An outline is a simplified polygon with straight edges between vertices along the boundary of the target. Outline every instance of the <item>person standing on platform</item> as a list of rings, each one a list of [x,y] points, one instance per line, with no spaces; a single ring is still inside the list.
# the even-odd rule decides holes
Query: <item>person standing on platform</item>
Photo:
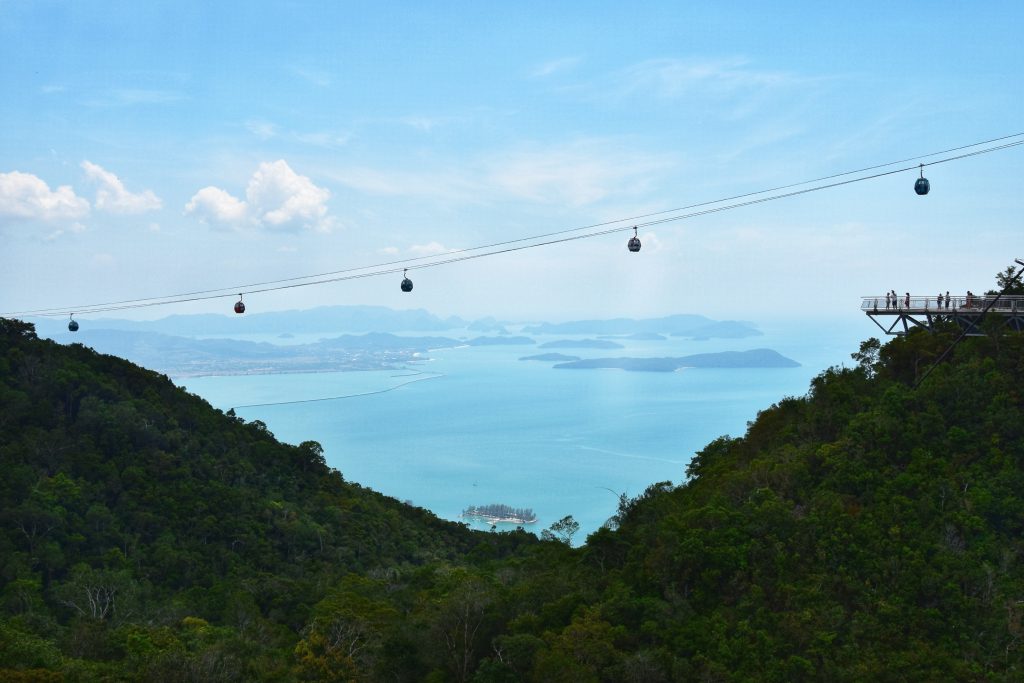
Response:
[[[906,309],[910,309],[910,296],[909,292],[906,292],[904,301],[904,305]]]
[[[945,302],[945,308],[949,310],[950,304],[950,295],[948,290],[946,291]]]
[[[885,300],[885,309],[888,310],[890,309],[890,300],[891,302],[890,293],[886,291]]]
[[[943,305],[943,297],[941,291],[940,293],[937,297],[937,307],[938,309],[942,309]]]

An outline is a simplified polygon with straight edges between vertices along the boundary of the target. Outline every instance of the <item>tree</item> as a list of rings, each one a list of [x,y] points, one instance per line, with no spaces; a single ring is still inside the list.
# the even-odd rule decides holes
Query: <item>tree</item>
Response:
[[[437,609],[432,618],[434,633],[438,636],[445,655],[445,661],[457,682],[469,681],[479,659],[481,646],[488,639],[486,634],[489,612],[496,598],[491,586],[483,580],[460,571],[451,574],[447,582],[452,588],[437,604]]]
[[[1024,295],[1024,284],[1016,276],[1019,269],[1012,265],[996,275],[996,280],[999,291],[1006,290],[1004,294],[1011,295]],[[994,294],[999,292],[988,292]]]
[[[72,570],[70,579],[58,588],[57,593],[60,601],[82,616],[101,621],[118,617],[122,620],[131,614],[137,592],[137,585],[127,570],[118,570],[94,569],[84,564],[78,564]]]
[[[858,352],[851,354],[851,357],[858,362],[858,366],[862,369],[869,378],[873,377],[878,368],[881,343],[877,338],[873,337],[861,342]]]
[[[579,530],[580,524],[575,521],[572,515],[567,515],[560,520],[552,524],[549,528],[542,531],[541,536],[542,540],[557,541],[571,546],[573,537]]]
[[[307,440],[299,444],[298,448],[299,456],[298,460],[301,466],[303,473],[312,467],[321,471],[325,470],[327,466],[324,454],[324,450],[319,442],[311,440]]]

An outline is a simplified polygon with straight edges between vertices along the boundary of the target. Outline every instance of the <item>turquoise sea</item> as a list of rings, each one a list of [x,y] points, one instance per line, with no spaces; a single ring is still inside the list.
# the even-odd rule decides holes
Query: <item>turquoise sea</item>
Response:
[[[569,513],[582,525],[577,542],[602,525],[615,512],[618,492],[637,495],[653,482],[682,482],[690,457],[718,435],[742,435],[749,420],[783,397],[804,395],[810,379],[831,365],[848,364],[861,339],[877,334],[866,319],[856,316],[839,326],[805,322],[756,322],[766,336],[735,340],[618,341],[627,347],[617,350],[564,349],[560,352],[585,357],[630,356],[667,356],[768,347],[803,364],[799,369],[695,369],[669,373],[626,372],[619,370],[553,370],[551,362],[519,361],[519,357],[544,352],[531,346],[463,347],[431,351],[427,358],[402,370],[383,371],[188,378],[177,382],[222,409],[251,404],[348,396],[340,399],[235,409],[245,420],[262,420],[280,440],[292,443],[313,439],[323,444],[327,461],[348,479],[455,520],[467,506],[494,503],[533,508],[539,521],[525,528],[538,532]],[[556,338],[535,336],[539,344]]]

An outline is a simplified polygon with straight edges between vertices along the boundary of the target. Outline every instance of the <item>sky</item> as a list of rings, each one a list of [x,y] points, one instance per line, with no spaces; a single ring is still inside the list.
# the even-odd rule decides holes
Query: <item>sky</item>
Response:
[[[455,250],[606,222],[627,229],[634,217],[758,191],[1024,132],[1024,3],[598,2],[62,2],[0,0],[0,314],[211,290],[246,291],[245,285],[445,254]],[[630,231],[411,271],[413,293],[400,292],[401,273],[245,296],[249,312],[360,304],[426,309],[436,314],[528,320],[700,313],[718,319],[808,315],[842,318],[858,315],[859,297],[894,290],[920,295],[984,290],[1023,250],[1021,239],[1023,146],[924,168],[933,190],[924,198],[913,194],[915,171],[640,229],[641,253],[626,251]],[[152,318],[181,313],[231,311],[232,298],[120,311],[117,317]]]

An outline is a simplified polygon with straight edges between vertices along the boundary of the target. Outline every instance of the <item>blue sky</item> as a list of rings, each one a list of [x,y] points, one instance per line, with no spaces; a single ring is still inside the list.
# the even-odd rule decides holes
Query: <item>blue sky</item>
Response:
[[[375,3],[0,2],[0,312],[76,305],[240,285],[404,259],[654,212],[823,176],[1024,131],[1024,3],[842,3]],[[697,312],[714,317],[762,318],[775,312],[856,315],[857,297],[894,289],[922,294],[985,289],[1021,249],[1023,147],[925,169],[934,191],[922,199],[913,194],[913,172],[641,230],[642,253],[627,254],[625,233],[411,272],[417,288],[403,295],[396,275],[247,296],[251,312],[340,304],[374,304],[469,316],[562,319]],[[229,299],[124,312],[128,318],[231,309]]]

